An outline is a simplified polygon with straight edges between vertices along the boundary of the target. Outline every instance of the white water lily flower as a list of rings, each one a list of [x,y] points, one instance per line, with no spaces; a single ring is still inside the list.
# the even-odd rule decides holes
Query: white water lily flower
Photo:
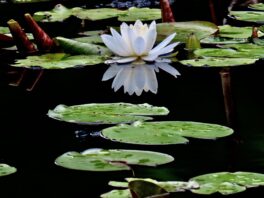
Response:
[[[181,74],[176,69],[167,63],[172,61],[165,59],[161,59],[161,56],[172,52],[174,48],[180,43],[178,42],[169,44],[177,33],[172,34],[160,43],[154,47],[157,37],[156,24],[154,20],[149,27],[141,22],[140,20],[137,20],[134,25],[129,26],[123,22],[120,28],[121,34],[112,28],[110,30],[113,35],[102,35],[101,37],[106,46],[116,55],[112,60],[108,60],[104,63],[111,65],[105,73],[104,73],[102,81],[105,81],[114,78],[112,85],[112,88],[116,91],[124,85],[124,92],[130,95],[135,94],[139,96],[144,91],[148,92],[149,91],[156,94],[158,89],[158,82],[155,74],[161,69],[176,77]]]
[[[157,22],[153,21],[148,28],[148,24],[144,24],[139,20],[137,20],[134,25],[128,26],[125,22],[120,26],[120,30],[121,34],[118,33],[115,29],[111,28],[110,29],[112,35],[103,34],[101,37],[104,43],[117,57],[112,60],[105,61],[108,63],[124,63],[142,60],[145,61],[154,61],[160,56],[172,52],[174,48],[180,43],[178,42],[169,44],[172,40],[175,37],[176,33],[174,33],[169,36],[159,44],[153,48],[157,38],[156,23]]]
[[[138,96],[142,94],[143,90],[147,92],[150,91],[156,94],[158,89],[158,83],[155,72],[159,72],[159,69],[161,69],[176,77],[180,74],[176,69],[165,62],[155,62],[155,64],[148,64],[135,62],[121,65],[117,64],[112,64],[106,71],[103,76],[102,81],[105,81],[114,78],[112,85],[112,89],[113,88],[115,92],[123,86],[124,86],[124,93],[128,93],[130,95],[134,94],[138,95]]]

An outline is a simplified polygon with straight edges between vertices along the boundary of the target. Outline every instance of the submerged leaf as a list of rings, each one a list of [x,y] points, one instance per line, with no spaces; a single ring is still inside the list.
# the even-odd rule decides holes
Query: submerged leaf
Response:
[[[184,137],[188,137],[202,139],[214,139],[227,136],[233,133],[232,129],[224,126],[213,124],[194,122],[170,121],[164,121],[162,122],[151,122],[135,123],[131,125],[124,124],[119,126],[110,127],[102,130],[102,135],[110,140],[115,141],[126,143],[138,144],[147,145],[159,145],[176,144],[187,143],[189,140]]]
[[[58,157],[55,161],[56,165],[66,168],[78,170],[93,171],[116,171],[129,170],[131,169],[129,165],[156,166],[168,163],[173,161],[175,159],[171,156],[163,153],[149,151],[131,150],[114,149],[110,150],[96,149],[89,149],[81,153],[75,152],[68,152]]]
[[[166,115],[169,113],[168,109],[164,107],[160,107],[152,106],[148,104],[136,104],[138,105],[127,103],[90,103],[92,104],[87,104],[71,106],[59,105],[53,110],[49,110],[48,115],[49,117],[60,120],[68,122],[78,123],[85,124],[108,124],[123,123],[134,122],[140,120],[149,120],[153,118],[146,116],[151,115]]]
[[[14,64],[11,64],[11,66],[18,67],[32,68],[33,67],[39,67],[43,69],[63,69],[76,67],[94,65],[102,63],[105,61],[105,58],[99,55],[88,55],[90,56],[84,55],[78,55],[72,56],[68,54],[60,53],[50,53],[38,56],[29,56],[24,59],[17,59]]]

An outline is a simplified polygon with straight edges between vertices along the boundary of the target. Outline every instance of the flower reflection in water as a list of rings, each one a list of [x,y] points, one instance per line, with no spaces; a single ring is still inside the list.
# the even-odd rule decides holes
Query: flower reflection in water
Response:
[[[122,23],[120,27],[120,35],[115,29],[111,28],[110,29],[112,35],[103,34],[101,37],[105,45],[115,54],[114,58],[105,62],[106,64],[110,64],[109,68],[105,73],[102,80],[105,81],[114,78],[112,87],[116,92],[120,87],[124,86],[124,92],[130,95],[134,93],[138,96],[142,94],[143,90],[147,92],[157,93],[158,84],[155,72],[159,72],[159,68],[176,77],[181,74],[177,70],[168,64],[170,60],[160,58],[163,56],[173,52],[174,49],[180,42],[170,43],[177,33],[174,33],[170,35],[154,47],[157,37],[156,22],[154,21],[148,26],[147,24],[143,24],[140,20],[137,20],[134,25],[127,25],[126,23]]]
[[[124,86],[124,93],[128,93],[130,95],[134,94],[138,95],[138,96],[142,94],[143,90],[147,92],[150,91],[156,94],[158,89],[158,82],[156,77],[156,73],[161,69],[176,77],[181,74],[166,62],[161,62],[157,61],[152,64],[147,64],[143,62],[136,62],[125,64],[117,64],[115,63],[110,65],[110,66],[106,71],[103,76],[102,81],[106,81],[112,78],[114,78],[112,85],[112,89],[113,88],[115,92],[123,86]]]

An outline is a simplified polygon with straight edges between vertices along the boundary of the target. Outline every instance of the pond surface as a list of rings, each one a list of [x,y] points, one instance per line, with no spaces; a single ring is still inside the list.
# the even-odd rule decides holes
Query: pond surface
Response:
[[[169,164],[160,166],[156,168],[146,167],[133,167],[135,177],[147,177],[162,181],[169,180],[186,180],[195,176],[208,173],[226,171],[246,171],[264,173],[264,151],[263,147],[264,141],[263,127],[264,119],[263,115],[264,103],[264,98],[261,93],[264,82],[263,75],[264,70],[262,61],[254,65],[231,68],[232,80],[232,86],[235,108],[235,132],[233,136],[216,140],[191,140],[189,144],[170,146],[137,146],[111,142],[99,137],[92,137],[88,133],[100,131],[106,126],[89,127],[52,120],[46,115],[49,109],[52,109],[59,104],[73,105],[87,103],[119,102],[140,103],[147,103],[158,106],[166,106],[170,111],[170,115],[162,117],[157,117],[156,120],[196,121],[226,125],[224,106],[219,69],[213,68],[202,68],[186,67],[177,63],[173,65],[182,75],[176,79],[162,71],[157,74],[159,85],[158,94],[143,93],[141,97],[124,94],[122,89],[115,93],[111,88],[111,81],[101,82],[102,76],[108,66],[100,65],[83,68],[62,70],[45,71],[37,87],[31,92],[26,91],[27,82],[23,82],[19,87],[9,86],[8,68],[6,62],[12,62],[15,55],[2,50],[0,54],[1,62],[0,67],[1,113],[0,138],[0,162],[14,166],[19,170],[15,174],[0,178],[1,194],[4,198],[27,197],[44,197],[55,198],[70,197],[74,198],[85,197],[99,197],[99,195],[112,189],[106,184],[111,180],[122,180],[126,177],[132,177],[133,173],[129,171],[109,173],[101,173],[70,170],[54,165],[55,158],[68,151],[76,151],[80,152],[89,148],[109,148],[136,149],[157,151],[167,153],[175,157],[175,161]],[[246,197],[259,197],[257,193],[264,194],[264,189],[263,188],[250,189],[242,193],[228,196],[237,198]],[[189,193],[176,193],[176,197],[189,198],[205,197]],[[217,194],[207,197],[225,197]],[[35,73],[28,73],[28,78]]]
[[[102,75],[106,69],[105,65],[94,66],[87,68],[50,71],[45,73],[37,88],[31,92],[27,92],[23,87],[13,87],[7,85],[6,71],[4,65],[1,70],[1,87],[2,115],[0,139],[1,162],[16,166],[19,172],[1,179],[2,193],[8,195],[5,197],[18,197],[22,196],[34,197],[97,197],[102,193],[112,189],[107,186],[108,180],[118,180],[122,181],[124,177],[131,177],[133,172],[103,173],[95,173],[71,170],[58,167],[54,164],[55,158],[68,151],[82,151],[89,148],[114,148],[150,150],[168,153],[175,157],[175,162],[155,168],[134,167],[134,173],[136,177],[149,177],[159,180],[185,180],[198,175],[212,172],[229,171],[242,171],[263,172],[263,150],[262,145],[264,140],[262,122],[263,97],[259,93],[260,87],[263,82],[262,74],[263,69],[260,63],[255,65],[237,68],[232,70],[232,81],[236,111],[237,127],[234,136],[215,140],[191,140],[189,144],[170,146],[134,146],[111,142],[98,137],[89,137],[88,132],[100,131],[103,127],[89,127],[76,125],[53,120],[46,116],[47,111],[59,104],[71,105],[84,103],[105,102],[115,102],[148,103],[169,108],[171,113],[167,116],[158,118],[158,120],[175,120],[196,121],[221,124],[226,125],[220,78],[217,69],[184,67],[179,65],[175,65],[182,75],[177,80],[163,73],[158,73],[159,89],[157,95],[146,93],[139,97],[124,95],[121,90],[116,93],[110,89],[111,82],[101,82]],[[251,195],[263,190],[263,188],[249,190],[229,197],[239,197],[243,195]],[[182,197],[200,197],[189,193],[178,193]]]

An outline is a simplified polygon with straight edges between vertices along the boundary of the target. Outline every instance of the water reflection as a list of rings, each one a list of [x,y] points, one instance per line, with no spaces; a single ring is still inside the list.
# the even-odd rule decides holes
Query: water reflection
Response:
[[[112,87],[115,91],[119,90],[123,85],[124,88],[124,93],[128,93],[130,95],[136,94],[137,96],[141,95],[143,91],[147,92],[150,91],[155,94],[157,93],[158,89],[158,83],[156,75],[156,72],[159,72],[160,69],[168,73],[177,78],[180,74],[176,69],[163,60],[164,61],[156,61],[152,64],[148,64],[144,62],[134,62],[126,64],[111,64],[109,68],[106,71],[103,76],[102,81],[106,81],[110,79],[114,78],[112,85]]]

